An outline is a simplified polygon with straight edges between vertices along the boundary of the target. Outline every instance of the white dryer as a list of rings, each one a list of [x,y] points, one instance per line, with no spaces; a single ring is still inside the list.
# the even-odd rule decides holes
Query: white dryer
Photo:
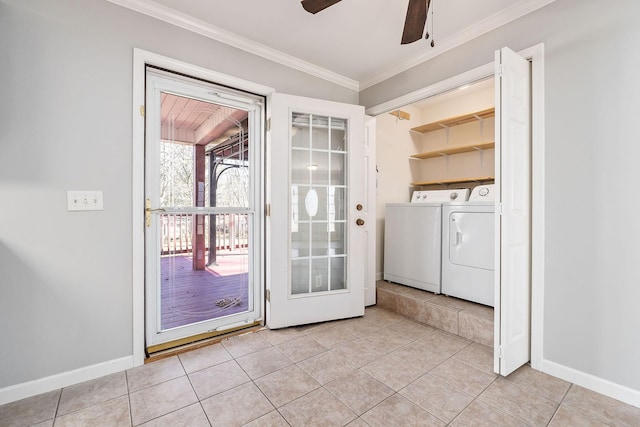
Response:
[[[443,203],[442,267],[442,293],[447,295],[494,307],[495,211],[494,185],[483,185],[474,188],[468,202]]]
[[[394,282],[437,293],[441,293],[441,246],[442,224],[442,205],[444,201],[459,200],[466,200],[469,193],[468,189],[420,191],[413,192],[411,203],[394,203],[386,204],[385,215],[384,268],[384,280]]]

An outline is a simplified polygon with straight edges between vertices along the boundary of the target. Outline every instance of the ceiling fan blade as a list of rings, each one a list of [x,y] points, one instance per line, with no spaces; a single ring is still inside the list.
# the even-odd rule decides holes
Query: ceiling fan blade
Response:
[[[422,38],[426,22],[427,13],[431,0],[409,0],[405,24],[402,36],[401,44],[408,44],[416,41]]]
[[[337,3],[342,0],[302,0],[301,3],[304,9],[308,12],[315,14]]]

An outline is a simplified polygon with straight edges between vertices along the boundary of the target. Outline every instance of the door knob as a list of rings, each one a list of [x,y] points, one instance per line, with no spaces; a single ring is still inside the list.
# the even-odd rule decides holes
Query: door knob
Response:
[[[361,204],[357,204],[356,207],[357,210],[360,211],[364,208],[363,207]]]
[[[359,218],[359,219],[356,220],[356,224],[359,226],[363,226],[365,223],[365,221],[364,220]]]

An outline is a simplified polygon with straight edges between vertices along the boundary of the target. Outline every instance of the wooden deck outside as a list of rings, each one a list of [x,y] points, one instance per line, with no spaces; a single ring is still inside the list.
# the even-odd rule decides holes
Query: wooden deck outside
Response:
[[[217,264],[198,271],[192,270],[192,257],[182,255],[161,257],[162,282],[161,289],[161,326],[164,330],[241,312],[248,310],[248,256],[244,254],[230,254],[218,254]],[[233,303],[239,300],[238,305]]]

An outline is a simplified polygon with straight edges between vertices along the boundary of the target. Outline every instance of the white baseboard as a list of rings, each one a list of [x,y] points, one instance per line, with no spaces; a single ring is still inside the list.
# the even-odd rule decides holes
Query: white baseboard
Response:
[[[541,365],[542,371],[559,378],[604,395],[634,406],[640,408],[640,391],[618,384],[609,381],[578,370],[573,369],[548,360],[543,359]]]
[[[122,358],[116,359],[62,373],[23,383],[10,386],[0,389],[0,405],[51,391],[97,378],[125,370],[133,367],[133,356],[127,356]]]
[[[376,281],[384,280],[383,279],[383,273],[381,272],[377,273],[376,274]]]

